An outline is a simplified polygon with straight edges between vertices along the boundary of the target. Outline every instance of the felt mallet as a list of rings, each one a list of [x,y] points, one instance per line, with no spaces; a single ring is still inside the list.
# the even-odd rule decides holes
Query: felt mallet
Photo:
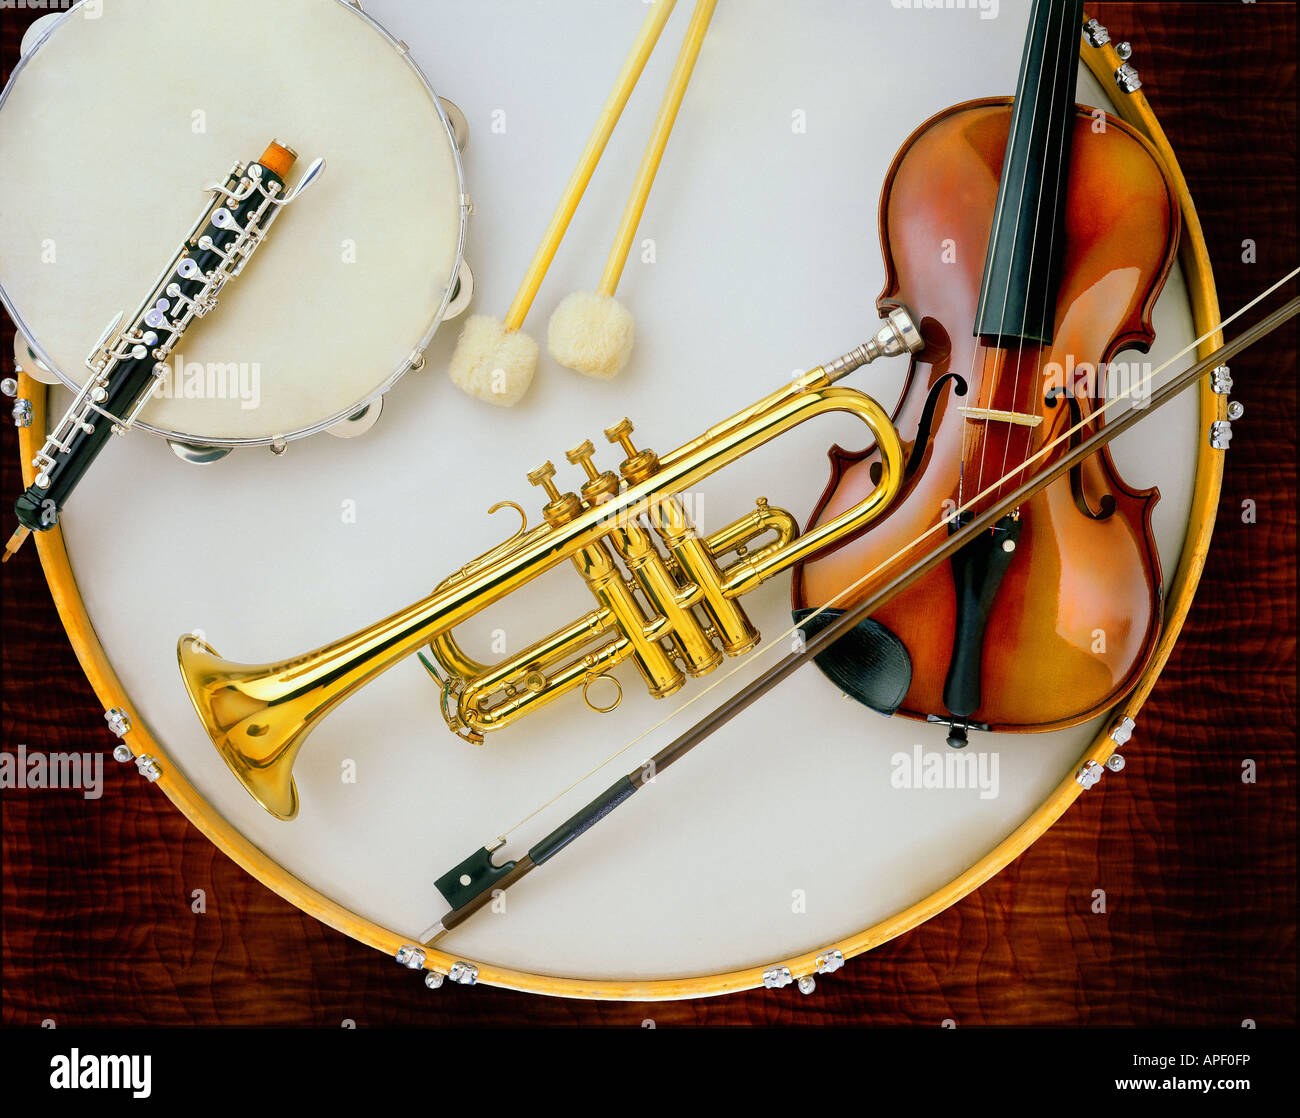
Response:
[[[559,364],[589,376],[607,380],[618,374],[629,361],[634,345],[635,329],[632,314],[615,296],[675,123],[688,88],[718,0],[699,0],[675,67],[647,149],[598,288],[593,292],[577,292],[566,297],[556,308],[548,327],[548,352]]]
[[[537,343],[523,331],[525,320],[613,132],[674,7],[677,0],[657,0],[645,20],[637,38],[522,283],[504,319],[482,314],[468,318],[449,365],[449,374],[454,383],[468,394],[499,406],[514,406],[526,393],[535,373],[539,350]]]

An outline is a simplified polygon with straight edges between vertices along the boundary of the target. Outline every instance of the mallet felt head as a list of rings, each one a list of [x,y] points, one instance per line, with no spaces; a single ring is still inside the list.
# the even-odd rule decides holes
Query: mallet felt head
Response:
[[[566,297],[555,310],[548,327],[548,351],[558,363],[583,374],[602,379],[613,378],[627,365],[633,351],[635,334],[634,320],[629,310],[613,296],[579,291]]]
[[[471,396],[499,406],[510,407],[518,403],[527,392],[535,373],[539,355],[539,345],[523,331],[508,331],[502,321],[491,316],[477,315],[467,319],[447,371],[453,383]]]

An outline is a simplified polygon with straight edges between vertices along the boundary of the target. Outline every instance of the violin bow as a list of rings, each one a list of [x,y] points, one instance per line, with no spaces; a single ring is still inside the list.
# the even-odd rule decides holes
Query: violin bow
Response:
[[[450,912],[420,936],[429,947],[491,902],[498,892],[509,888],[591,829],[646,784],[854,628],[892,598],[1032,497],[1201,379],[1300,313],[1300,297],[1294,299],[1154,390],[1144,407],[1133,407],[1085,439],[1053,465],[1026,480],[932,550],[923,555],[803,643],[801,647],[733,695],[642,764],[621,777],[516,860],[493,865],[489,848],[483,848],[437,880],[439,889],[454,905]],[[990,488],[995,490],[1051,450],[1055,444],[1049,444]],[[1298,274],[1293,271],[1260,299]],[[984,493],[967,503],[972,506]]]

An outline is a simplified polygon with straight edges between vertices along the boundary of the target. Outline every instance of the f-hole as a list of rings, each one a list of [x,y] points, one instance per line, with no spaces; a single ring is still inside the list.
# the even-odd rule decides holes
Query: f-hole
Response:
[[[1081,513],[1093,521],[1105,521],[1113,515],[1116,509],[1116,499],[1110,494],[1102,496],[1099,510],[1095,511],[1090,507],[1083,486],[1081,465],[1077,465],[1068,472],[1072,497],[1076,506]],[[1060,399],[1066,399],[1070,413],[1070,426],[1073,432],[1070,437],[1070,449],[1073,450],[1081,440],[1081,432],[1077,429],[1082,421],[1081,409],[1076,398],[1063,388],[1058,386],[1049,390],[1045,397],[1045,403],[1050,408],[1054,408]]]
[[[967,394],[968,384],[964,377],[956,373],[950,372],[940,377],[931,387],[918,426],[917,437],[906,467],[906,472],[910,475],[918,468],[926,448],[929,444],[934,417],[942,391],[949,380],[955,381],[953,391],[956,396],[963,397]]]

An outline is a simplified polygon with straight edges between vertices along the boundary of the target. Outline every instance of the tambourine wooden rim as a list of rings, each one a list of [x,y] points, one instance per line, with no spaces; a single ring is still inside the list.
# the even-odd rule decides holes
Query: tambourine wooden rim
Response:
[[[608,1000],[669,1000],[722,994],[762,986],[764,972],[784,965],[795,978],[815,972],[817,956],[836,949],[850,959],[908,931],[962,899],[1017,858],[1057,820],[1084,790],[1077,776],[1090,762],[1102,766],[1118,747],[1110,732],[1125,719],[1136,719],[1176,643],[1200,579],[1215,522],[1225,455],[1209,446],[1210,424],[1226,418],[1226,399],[1203,380],[1199,400],[1201,435],[1187,538],[1168,598],[1165,624],[1152,661],[1126,700],[1115,709],[1111,722],[1039,807],[999,844],[952,881],[923,900],[837,943],[763,966],[706,976],[635,981],[580,980],[514,970],[427,950],[424,967],[444,973],[458,960],[475,964],[479,982],[545,995]],[[136,755],[153,757],[162,771],[157,786],[211,842],[270,889],[314,918],[392,957],[413,941],[365,920],[292,876],[219,816],[169,760],[168,753],[135,718],[124,740]],[[1147,136],[1166,160],[1177,189],[1184,222],[1180,257],[1198,335],[1213,329],[1220,313],[1206,242],[1185,180],[1164,132],[1141,91],[1110,96],[1119,116]],[[54,602],[84,671],[104,708],[133,708],[92,627],[73,574],[60,529],[37,535],[37,546]],[[43,385],[22,374],[21,393],[33,403],[33,424],[19,433],[25,485],[32,483],[31,461],[45,428],[46,393]],[[1110,44],[1082,49],[1084,62],[1108,91],[1123,62]],[[1198,349],[1202,358],[1222,344],[1222,332],[1215,332]]]

